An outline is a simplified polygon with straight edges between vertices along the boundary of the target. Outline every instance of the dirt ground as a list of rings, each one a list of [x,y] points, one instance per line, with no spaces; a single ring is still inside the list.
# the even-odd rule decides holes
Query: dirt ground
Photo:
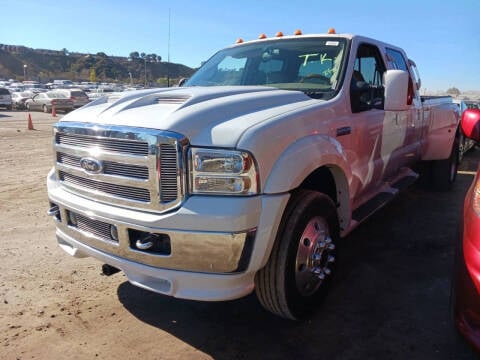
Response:
[[[436,194],[414,186],[361,226],[347,238],[344,252],[339,260],[339,272],[331,292],[312,319],[306,322],[291,322],[277,318],[262,309],[254,295],[235,301],[212,303],[179,300],[148,292],[129,284],[121,273],[108,277],[100,275],[101,264],[93,259],[73,259],[56,245],[53,222],[46,214],[48,204],[45,181],[48,170],[52,166],[51,125],[61,117],[31,112],[34,130],[27,130],[27,112],[0,112],[0,208],[2,233],[0,247],[0,359],[234,359],[475,359],[471,351],[452,329],[449,317],[449,297],[454,238],[464,195],[473,177],[467,170],[475,170],[480,154],[478,149],[466,156],[463,172],[459,174],[453,192]]]

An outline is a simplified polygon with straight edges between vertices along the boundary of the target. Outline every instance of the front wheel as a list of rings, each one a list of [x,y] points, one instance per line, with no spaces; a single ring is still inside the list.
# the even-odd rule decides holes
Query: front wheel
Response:
[[[339,237],[338,219],[334,203],[328,196],[314,191],[302,190],[293,195],[284,213],[270,258],[265,267],[258,272],[255,277],[255,287],[257,296],[262,306],[273,313],[286,318],[296,320],[308,317],[327,292],[335,265],[337,241]]]

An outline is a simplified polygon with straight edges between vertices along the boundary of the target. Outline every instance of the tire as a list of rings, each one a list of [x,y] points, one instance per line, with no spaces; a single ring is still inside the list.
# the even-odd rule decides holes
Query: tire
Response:
[[[465,154],[467,150],[466,139],[464,135],[462,134],[459,135],[458,148],[458,163],[460,164],[462,161]]]
[[[449,159],[433,161],[432,164],[432,184],[435,190],[440,191],[450,191],[456,179],[459,161],[459,141],[458,136],[454,142]]]
[[[45,105],[44,104],[42,108],[44,113],[48,113],[49,111],[48,112],[48,107]]]
[[[270,257],[265,267],[258,271],[255,277],[255,288],[258,299],[264,308],[275,314],[288,319],[297,320],[309,317],[318,303],[323,299],[332,280],[339,230],[338,219],[334,203],[329,197],[321,193],[307,190],[301,190],[293,194],[283,216]]]

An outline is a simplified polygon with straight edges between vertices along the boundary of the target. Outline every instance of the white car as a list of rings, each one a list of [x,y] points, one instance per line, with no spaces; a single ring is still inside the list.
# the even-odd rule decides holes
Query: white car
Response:
[[[35,94],[35,93],[29,91],[25,91],[23,92],[13,92],[12,95],[12,107],[15,109],[24,109],[26,108],[25,103],[28,99],[32,98]]]

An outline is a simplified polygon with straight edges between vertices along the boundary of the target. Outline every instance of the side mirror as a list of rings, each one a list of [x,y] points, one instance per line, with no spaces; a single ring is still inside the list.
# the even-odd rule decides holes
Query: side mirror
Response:
[[[178,83],[178,87],[180,87],[184,86],[185,82],[189,79],[187,78],[181,78]]]
[[[387,70],[384,75],[385,96],[385,100],[384,107],[385,111],[403,111],[408,109],[409,105],[407,104],[407,100],[409,84],[409,76],[408,72],[401,70]]]
[[[476,141],[480,141],[480,109],[468,109],[463,112],[461,120],[461,128],[465,136],[471,139]]]

